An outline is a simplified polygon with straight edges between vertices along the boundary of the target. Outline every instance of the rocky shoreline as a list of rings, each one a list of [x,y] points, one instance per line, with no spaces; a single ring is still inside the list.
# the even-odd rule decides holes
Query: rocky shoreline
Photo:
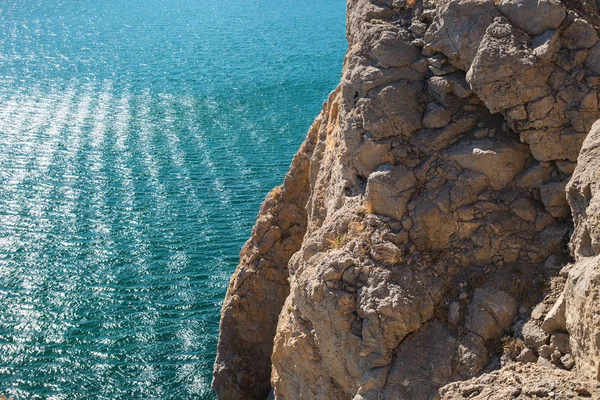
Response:
[[[348,0],[347,11],[348,47],[341,84],[329,97],[293,161],[284,183],[267,196],[233,277],[222,310],[221,331],[213,385],[220,399],[411,399],[599,398],[600,368],[600,195],[600,117],[600,2],[547,0]]]

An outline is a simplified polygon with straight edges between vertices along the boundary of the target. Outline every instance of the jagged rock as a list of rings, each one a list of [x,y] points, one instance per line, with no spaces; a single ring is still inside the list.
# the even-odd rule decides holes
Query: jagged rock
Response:
[[[554,363],[553,365],[549,358],[549,357],[538,356],[537,364],[539,367],[548,368],[554,368]]]
[[[515,26],[535,36],[549,30],[556,30],[565,18],[567,14],[567,10],[560,0],[501,0],[499,6],[501,10]]]
[[[571,354],[566,354],[561,358],[561,362],[564,367],[568,370],[570,370],[575,366],[575,362]]]
[[[507,110],[545,96],[550,92],[548,81],[554,69],[552,65],[539,61],[530,50],[528,36],[517,30],[503,18],[497,18],[487,30],[471,66],[467,73],[467,82],[492,113]]]
[[[593,26],[584,19],[575,17],[574,14],[570,14],[569,18],[573,20],[567,28],[562,33],[561,41],[562,46],[570,50],[585,48],[591,48],[600,40],[596,31]]]
[[[413,223],[413,227],[409,232],[409,237],[420,251],[430,248],[435,249],[440,249],[444,248],[448,245],[450,238],[456,229],[456,222],[448,215],[443,212],[435,203],[428,201],[421,201],[410,214]]]
[[[460,304],[456,302],[454,302],[450,304],[448,314],[448,321],[453,325],[457,325],[460,321]]]
[[[517,313],[517,305],[516,301],[505,293],[498,291],[477,289],[474,294],[472,302],[468,305],[468,313],[465,327],[472,332],[477,334],[486,340],[500,337],[509,330],[513,319]]]
[[[551,336],[550,341],[550,345],[559,351],[562,355],[566,354],[570,352],[569,335],[564,333],[556,333]]]
[[[561,44],[560,36],[557,31],[549,30],[540,35],[533,38],[532,44],[532,48],[535,56],[544,61],[549,61],[560,50]],[[511,118],[516,119],[512,115]],[[522,118],[519,118],[523,120],[526,116]]]
[[[543,345],[541,346],[540,346],[538,350],[537,350],[540,357],[542,357],[546,359],[550,359],[551,354],[552,356],[553,351],[551,347],[547,345]]]
[[[521,352],[516,358],[517,361],[523,363],[534,363],[537,361],[537,357],[534,353],[534,352],[529,349],[525,348]]]
[[[522,334],[526,345],[532,348],[536,351],[542,346],[546,345],[548,342],[549,335],[541,329],[535,321],[529,321],[522,327]]]
[[[600,396],[600,392],[596,387],[595,383],[574,375],[567,371],[558,369],[551,365],[545,366],[531,364],[512,364],[498,370],[467,381],[451,383],[441,389],[440,394],[441,400],[463,400],[467,398],[475,400],[503,400],[517,398],[529,399],[540,398],[552,398],[558,400],[570,400],[578,398],[582,389],[588,391],[590,397],[595,398]]]
[[[444,127],[450,123],[452,118],[448,111],[444,107],[437,105],[431,102],[428,106],[423,119],[423,126],[426,128],[440,128]]]
[[[403,29],[390,29],[381,25],[373,25],[367,32],[363,46],[370,51],[371,56],[376,60],[379,65],[385,68],[411,65],[419,55],[418,49],[410,43],[411,40],[409,32]]]
[[[364,128],[370,132],[375,139],[382,139],[394,136],[408,136],[413,132],[422,126],[421,117],[423,112],[418,100],[419,92],[423,85],[416,83],[400,82],[383,87],[374,91],[366,98],[359,100],[357,106],[361,111]]]
[[[564,292],[566,305],[566,326],[570,336],[571,353],[576,360],[578,372],[584,376],[594,379],[600,379],[600,306],[597,301],[591,300],[600,297],[600,260],[598,256],[582,259],[571,269]]]
[[[390,155],[391,143],[378,143],[371,138],[366,136],[363,140],[363,142],[356,157],[356,159],[353,165],[359,175],[363,177],[367,177],[374,171],[383,164],[387,164],[392,160],[392,156]]]
[[[401,220],[407,210],[407,204],[411,197],[417,182],[414,173],[403,166],[393,166],[386,164],[371,174],[368,180],[366,193],[367,205],[374,213],[382,214],[398,220]]]
[[[600,41],[590,49],[585,63],[586,67],[595,73],[600,75]]]
[[[561,295],[557,301],[547,314],[541,326],[541,327],[546,333],[551,334],[558,332],[564,332],[566,329],[565,302],[564,295]]]
[[[561,358],[562,356],[559,350],[554,350],[550,357],[550,361],[553,362],[551,363],[557,366],[562,366],[561,362]]]
[[[552,173],[552,169],[548,166],[544,166],[540,164],[535,164],[523,172],[520,176],[517,182],[518,186],[529,189],[538,188],[540,184],[544,184],[548,182],[551,178]]]
[[[401,262],[404,258],[404,252],[394,244],[390,242],[385,242],[379,243],[373,245],[370,253],[374,260],[378,261],[392,264]]]
[[[566,188],[569,204],[573,211],[575,229],[571,241],[574,253],[577,258],[593,256],[600,254],[600,198],[597,194],[600,187],[598,183],[599,169],[595,161],[600,157],[600,120],[593,125],[579,156],[579,161],[573,176]]]
[[[494,17],[500,15],[496,8],[493,0],[460,0],[445,2],[441,4],[431,25],[425,35],[426,49],[443,53],[449,58],[451,63],[460,69],[466,71],[475,57],[480,42],[487,28],[492,22]]]
[[[567,182],[563,181],[561,182],[553,182],[540,186],[540,194],[545,207],[552,216],[556,218],[565,218],[569,216],[571,212],[566,196],[565,189]]]
[[[399,393],[407,393],[408,398],[434,398],[437,391],[430,381],[438,384],[458,376],[469,377],[473,376],[473,372],[482,368],[487,361],[486,349],[481,339],[473,335],[458,340],[436,320],[425,327],[416,335],[403,344],[398,354],[397,360],[392,367],[388,380],[388,384],[382,394],[387,398],[394,398]],[[425,350],[433,347],[434,351]]]
[[[478,172],[488,177],[491,186],[496,190],[500,190],[510,183],[517,174],[523,170],[528,156],[526,148],[520,144],[512,142],[498,142],[488,139],[478,140],[478,141],[462,143],[448,150],[443,156],[448,159],[457,162],[462,168]]]
[[[564,174],[569,176],[573,174],[577,163],[566,160],[556,160],[555,162],[558,169]]]
[[[537,218],[538,214],[535,203],[531,199],[521,198],[511,203],[510,207],[511,211],[521,218],[523,220],[530,223],[535,223]]]

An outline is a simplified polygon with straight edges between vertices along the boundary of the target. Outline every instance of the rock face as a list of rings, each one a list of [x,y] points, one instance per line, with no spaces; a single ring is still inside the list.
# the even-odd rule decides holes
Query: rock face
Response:
[[[583,389],[591,396],[595,387],[570,385],[572,370],[589,379],[599,379],[600,351],[600,194],[600,124],[599,83],[598,3],[551,0],[448,0],[433,2],[406,0],[348,0],[348,49],[341,84],[331,95],[294,160],[283,185],[268,195],[232,280],[222,310],[221,331],[213,385],[220,399],[326,399],[362,399],[507,398],[519,393],[540,396],[546,388],[565,399]],[[556,389],[537,381],[546,370],[555,375]],[[568,242],[575,223],[570,246],[577,264],[560,270],[570,259]],[[513,362],[536,362],[540,367],[515,367]],[[474,378],[505,364],[505,369]],[[507,377],[516,370],[520,378]]]

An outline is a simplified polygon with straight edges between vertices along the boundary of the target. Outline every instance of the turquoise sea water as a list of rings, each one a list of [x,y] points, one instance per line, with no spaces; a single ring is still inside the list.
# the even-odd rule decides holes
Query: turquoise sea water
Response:
[[[240,249],[248,235],[266,191],[281,182],[290,161],[327,94],[337,85],[346,44],[344,33],[345,0],[236,0],[221,2],[199,0],[1,0],[0,5],[0,392],[20,399],[211,399],[210,380],[216,345],[220,304]]]

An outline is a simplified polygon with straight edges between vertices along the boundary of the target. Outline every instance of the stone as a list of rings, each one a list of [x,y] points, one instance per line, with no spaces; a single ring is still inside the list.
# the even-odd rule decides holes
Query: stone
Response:
[[[571,212],[566,196],[566,187],[567,181],[563,181],[561,182],[552,182],[540,186],[540,195],[546,209],[554,218],[566,218],[570,216]]]
[[[496,8],[493,0],[461,0],[442,3],[436,11],[436,15],[425,36],[426,48],[443,54],[450,59],[451,63],[460,69],[466,71],[475,57],[478,48],[487,28],[492,22],[494,17],[500,15]]]
[[[557,350],[553,350],[555,351],[551,354],[550,359],[553,364],[558,366],[562,366],[561,361],[561,357],[562,357],[561,353]]]
[[[453,325],[457,325],[460,321],[460,304],[456,302],[452,302],[449,307],[448,314],[448,321]]]
[[[555,104],[555,100],[553,96],[547,96],[538,100],[531,102],[527,104],[527,108],[528,118],[535,120],[542,119],[546,117],[553,109]]]
[[[476,289],[471,303],[469,304],[465,328],[487,340],[496,338],[500,338],[503,334],[509,330],[513,319],[517,313],[517,302],[511,297],[502,291]]]
[[[600,396],[600,392],[594,383],[568,371],[556,368],[546,360],[541,359],[546,361],[546,365],[536,364],[509,364],[500,369],[469,380],[450,383],[439,390],[441,400],[462,400],[466,399],[481,400],[504,400],[516,398],[551,398],[555,400],[570,400],[580,398],[579,389],[585,387],[590,388],[588,397],[595,398]]]
[[[554,368],[554,365],[551,363],[550,359],[545,357],[539,356],[537,361],[537,365],[542,368]]]
[[[572,175],[575,170],[576,164],[577,163],[566,160],[556,160],[555,162],[557,167],[563,174],[568,175]]]
[[[448,244],[451,236],[455,233],[456,227],[456,222],[448,215],[442,212],[435,203],[428,201],[422,201],[417,205],[415,209],[410,215],[413,221],[413,226],[409,233],[409,238],[416,246],[418,250],[431,249],[440,249],[445,248]]]
[[[456,161],[462,168],[481,173],[488,177],[491,186],[496,190],[506,187],[512,181],[516,175],[524,169],[527,158],[527,152],[525,147],[519,143],[494,141],[490,139],[484,139],[471,142],[464,142],[446,151],[442,156],[449,160]]]
[[[392,158],[389,152],[391,148],[391,143],[378,143],[371,137],[365,137],[353,163],[354,167],[361,176],[367,177],[381,165],[389,163]]]
[[[442,76],[454,73],[457,70],[451,65],[446,64],[438,68],[432,65],[428,67],[431,72],[435,75],[438,76]]]
[[[401,392],[408,393],[409,398],[415,398],[420,395],[426,398],[432,398],[438,390],[432,388],[430,384],[431,380],[438,381],[446,381],[452,370],[452,365],[457,348],[457,341],[444,326],[437,321],[433,321],[416,335],[408,339],[406,343],[402,344],[397,357],[391,368],[388,379],[388,383],[382,394],[386,398],[394,398],[394,394]],[[431,348],[435,351],[426,351]]]
[[[534,164],[523,172],[518,178],[517,185],[523,188],[529,189],[538,188],[540,184],[546,183],[551,179],[552,169],[547,166],[543,166],[540,164]]]
[[[562,364],[567,370],[571,370],[575,365],[575,362],[571,354],[566,354],[560,360]]]
[[[566,354],[570,352],[569,335],[565,333],[556,333],[551,336],[550,341],[550,345],[560,352],[562,355]]]
[[[584,19],[580,18],[574,18],[573,22],[561,33],[561,43],[563,47],[572,50],[592,47],[600,40],[596,31],[593,26]]]
[[[375,243],[371,248],[371,255],[376,261],[383,262],[393,264],[401,262],[404,258],[404,252],[394,244],[390,242]]]
[[[551,354],[552,356],[553,351],[551,347],[547,345],[543,345],[539,347],[538,352],[539,356],[544,358],[546,359],[550,359]]]
[[[531,349],[525,348],[519,354],[516,358],[517,361],[523,363],[533,363],[537,362],[537,357]]]
[[[548,334],[552,334],[558,332],[562,332],[566,331],[565,301],[564,297],[561,293],[561,295],[553,306],[547,314],[541,326],[542,330]]]
[[[515,200],[510,206],[511,211],[524,221],[531,223],[535,223],[537,216],[537,211],[535,203],[530,199],[524,198],[520,198],[522,199]]]
[[[594,256],[600,254],[600,198],[598,194],[598,178],[600,171],[595,161],[600,157],[600,120],[593,125],[593,127],[583,144],[575,170],[566,188],[569,205],[573,211],[574,231],[571,240],[571,245],[576,259]]]
[[[426,31],[428,26],[424,23],[418,20],[413,20],[412,24],[410,25],[409,29],[413,34],[418,35],[423,35]]]
[[[418,100],[418,94],[423,86],[419,83],[399,82],[373,91],[369,96],[358,101],[357,106],[361,113],[364,128],[368,130],[376,140],[398,135],[408,136],[422,126],[421,119],[423,112]]]
[[[512,25],[502,18],[498,18],[490,26],[482,40],[477,53],[466,76],[467,81],[473,90],[485,104],[491,113],[497,113],[541,98],[548,95],[550,91],[548,80],[554,68],[551,64],[539,61],[528,48],[529,37],[517,30]]]
[[[586,67],[595,73],[600,75],[600,42],[591,48],[589,52],[585,63]]]
[[[403,166],[393,166],[386,163],[370,175],[367,183],[366,196],[367,207],[375,213],[388,216],[400,221],[407,211],[407,205],[417,181],[414,173]]]
[[[532,48],[535,56],[544,61],[550,61],[555,54],[559,51],[561,47],[560,36],[557,31],[550,30],[545,32],[542,34],[534,37],[532,43]]]
[[[536,351],[542,346],[547,344],[548,342],[549,335],[544,332],[534,321],[529,321],[522,327],[522,333],[525,344],[530,347]]]
[[[415,59],[419,56],[419,52],[418,48],[412,45],[410,34],[407,30],[400,28],[392,30],[379,25],[375,25],[367,32],[366,43],[363,45],[370,50],[370,54],[377,62],[381,66],[385,68],[405,66],[412,64]]]
[[[447,126],[451,121],[451,116],[447,110],[442,106],[438,105],[434,103],[430,103],[427,107],[423,120],[423,126],[426,128],[441,128]]]
[[[527,119],[528,115],[526,110],[524,106],[522,105],[518,105],[508,110],[507,115],[510,118],[514,120],[523,120]]]
[[[556,30],[567,16],[567,11],[563,4],[558,0],[501,0],[499,4],[499,8],[515,26],[527,32],[532,35],[539,35],[548,30]]]

